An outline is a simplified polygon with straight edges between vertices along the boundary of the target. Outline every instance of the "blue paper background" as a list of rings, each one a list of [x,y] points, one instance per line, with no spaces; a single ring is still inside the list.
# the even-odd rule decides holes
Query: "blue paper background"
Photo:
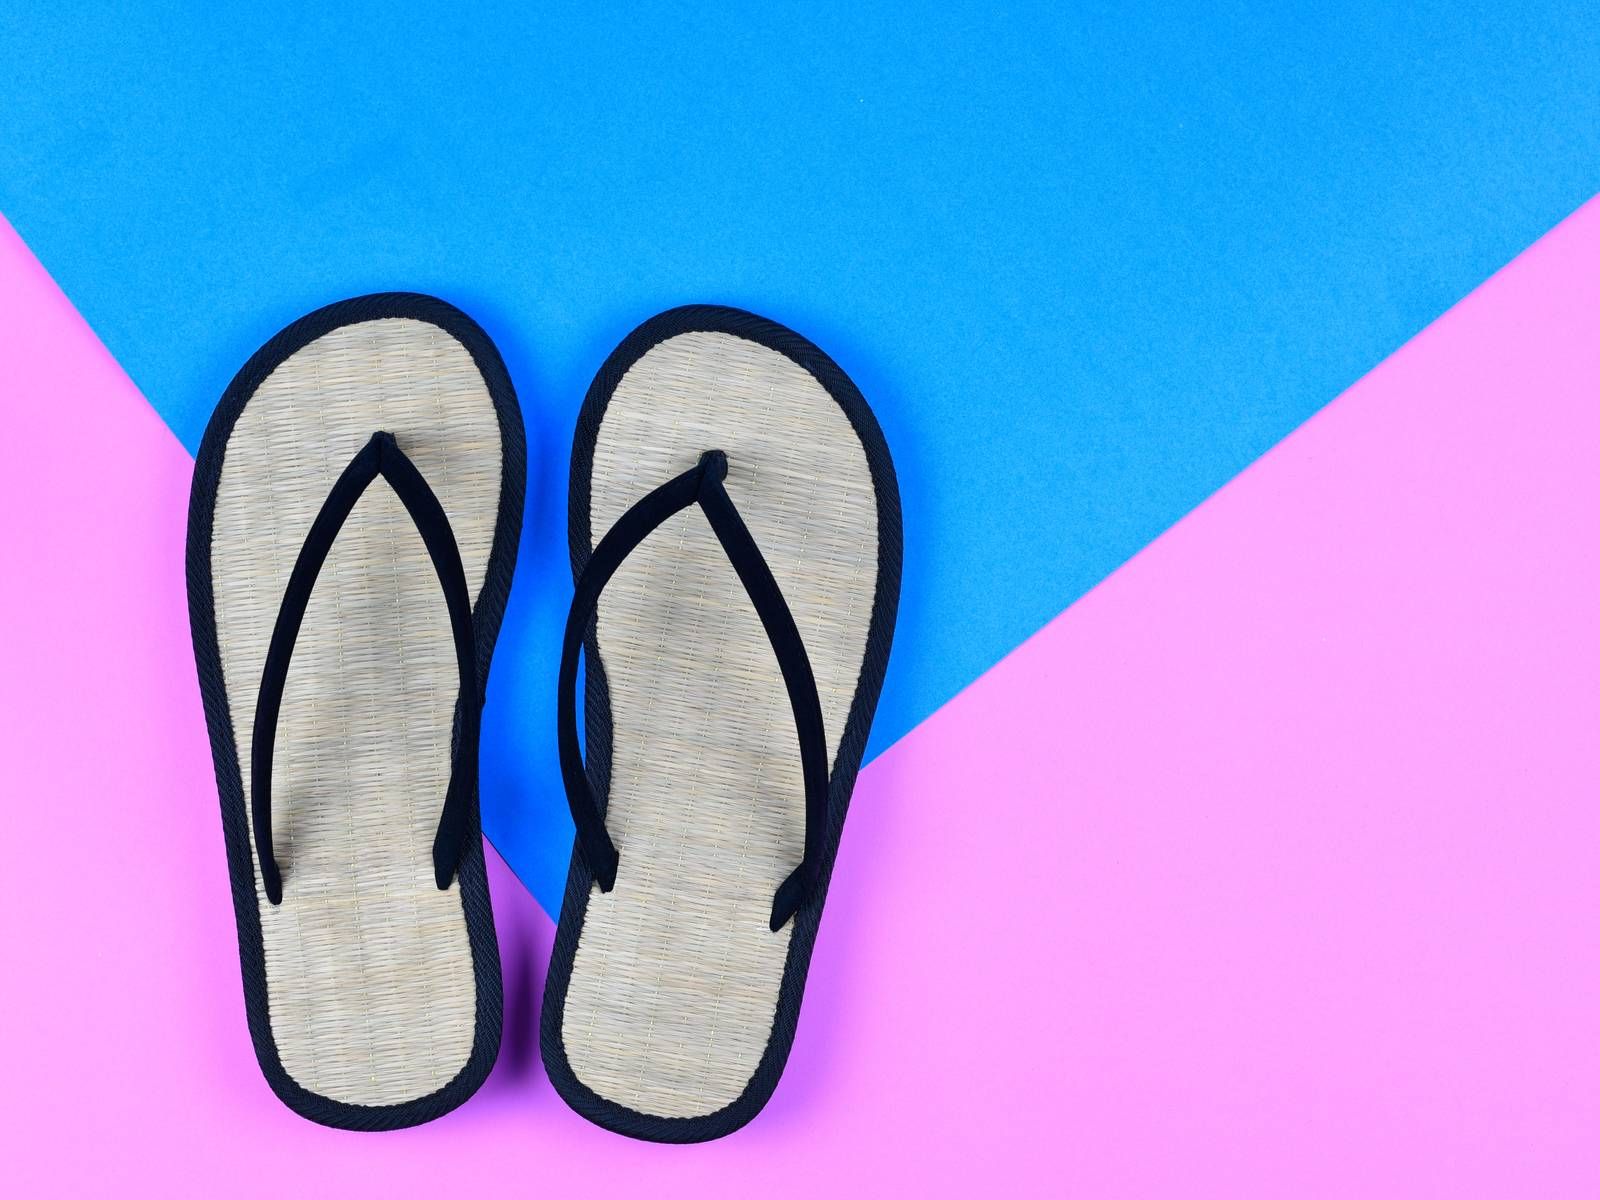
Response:
[[[872,746],[884,748],[1600,187],[1600,20],[1594,4],[1276,6],[1266,15],[1234,5],[769,5],[424,5],[394,0],[378,5],[280,4],[267,13],[188,3],[145,9],[8,5],[0,15],[0,207],[191,450],[220,389],[259,342],[304,311],[341,296],[396,287],[439,293],[476,315],[503,349],[527,410],[531,457],[526,540],[485,727],[484,806],[490,836],[548,908],[556,903],[571,840],[555,766],[552,707],[556,644],[567,595],[564,488],[573,417],[592,372],[627,329],[665,306],[700,300],[742,305],[798,328],[835,355],[877,408],[897,459],[906,508],[907,558],[899,639]]]

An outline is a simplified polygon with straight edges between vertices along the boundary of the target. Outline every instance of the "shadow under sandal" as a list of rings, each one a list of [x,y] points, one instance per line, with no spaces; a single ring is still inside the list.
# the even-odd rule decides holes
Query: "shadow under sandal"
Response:
[[[347,300],[310,314],[268,341],[233,380],[208,426],[197,459],[190,509],[187,563],[193,639],[222,806],[250,1033],[266,1079],[286,1105],[311,1120],[345,1129],[386,1130],[429,1121],[467,1100],[488,1074],[498,1050],[502,1015],[500,973],[479,829],[477,782],[479,717],[490,660],[507,598],[521,522],[526,455],[520,411],[500,356],[479,326],[445,302],[408,293]]]
[[[734,309],[697,306],[665,312],[631,333],[600,370],[580,415],[571,473],[570,532],[576,591],[561,656],[557,725],[562,769],[577,836],[548,979],[541,1031],[542,1054],[555,1087],[577,1112],[606,1128],[642,1139],[683,1143],[721,1137],[748,1122],[772,1095],[790,1048],[834,856],[886,667],[898,598],[901,554],[900,506],[891,458],[872,412],[845,374],[813,344],[779,325]],[[576,691],[580,651],[586,660],[585,755],[577,734]]]

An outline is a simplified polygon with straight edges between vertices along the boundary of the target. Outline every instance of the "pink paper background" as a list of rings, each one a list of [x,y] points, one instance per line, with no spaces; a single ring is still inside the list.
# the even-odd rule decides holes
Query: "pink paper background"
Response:
[[[330,1132],[289,1114],[260,1080],[245,1028],[214,784],[190,655],[181,561],[190,460],[11,231],[0,225],[0,511],[7,513],[0,713],[5,1028],[0,1116],[13,1195],[433,1196],[461,1188],[515,1194],[772,1195],[1594,1196],[1600,1177],[1600,635],[1595,618],[1600,497],[1600,201],[1580,211],[870,766],[858,788],[790,1070],[767,1112],[738,1136],[702,1147],[644,1146],[593,1129],[563,1107],[543,1078],[533,1031],[551,925],[498,861],[493,883],[509,992],[505,1050],[481,1095],[435,1125],[383,1136]]]

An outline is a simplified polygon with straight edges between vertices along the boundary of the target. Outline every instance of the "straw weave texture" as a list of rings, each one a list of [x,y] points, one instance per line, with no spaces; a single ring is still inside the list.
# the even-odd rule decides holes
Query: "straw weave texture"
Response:
[[[442,892],[434,885],[431,850],[449,776],[452,724],[458,681],[446,606],[420,535],[397,497],[378,479],[360,500],[327,559],[306,614],[286,683],[276,744],[273,803],[274,847],[284,878],[283,904],[271,906],[256,875],[273,1036],[286,1073],[313,1093],[354,1105],[394,1105],[433,1092],[459,1073],[472,1051],[475,1015],[474,964],[457,884]],[[500,492],[501,448],[495,409],[477,366],[462,345],[432,323],[386,318],[341,327],[312,342],[279,365],[245,406],[228,441],[217,496],[212,554],[219,645],[247,799],[255,700],[277,611],[295,558],[333,482],[376,430],[391,431],[439,497],[453,528],[473,596],[484,586]]]
[[[793,923],[774,933],[768,926],[775,889],[802,858],[805,798],[793,716],[773,650],[740,581],[697,507],[669,520],[631,556],[602,594],[596,630],[610,694],[613,747],[607,825],[621,856],[613,891],[591,892],[566,996],[562,1038],[573,1073],[596,1094],[639,1112],[666,1117],[696,1117],[721,1109],[745,1091],[772,1033]],[[595,446],[591,508],[596,540],[642,495],[716,448],[728,455],[727,489],[767,559],[796,620],[817,680],[832,761],[860,678],[878,568],[876,499],[865,451],[842,408],[809,372],[777,351],[729,334],[693,331],[662,341],[632,366],[611,397]]]

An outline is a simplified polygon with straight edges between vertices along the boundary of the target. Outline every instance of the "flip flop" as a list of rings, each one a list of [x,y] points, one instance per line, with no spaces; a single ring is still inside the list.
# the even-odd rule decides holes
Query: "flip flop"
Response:
[[[694,305],[661,314],[630,334],[598,372],[579,417],[570,482],[570,537],[576,592],[566,629],[559,681],[558,732],[563,777],[577,833],[543,1006],[541,1046],[549,1077],[568,1104],[587,1119],[621,1134],[666,1143],[719,1138],[751,1120],[772,1094],[788,1056],[843,821],[886,669],[899,593],[901,529],[897,484],[888,449],[871,410],[841,368],[802,336],[736,309]],[[576,681],[580,650],[586,662],[585,754],[577,736]]]
[[[480,1086],[498,1054],[502,1013],[500,972],[479,828],[477,785],[479,710],[516,558],[525,484],[525,435],[514,390],[495,346],[469,317],[439,299],[414,294],[379,294],[336,303],[298,320],[257,351],[229,386],[203,435],[191,494],[187,566],[192,635],[219,788],[249,1026],[258,1060],[272,1089],[296,1113],[338,1129],[379,1130],[418,1124],[456,1108]]]

